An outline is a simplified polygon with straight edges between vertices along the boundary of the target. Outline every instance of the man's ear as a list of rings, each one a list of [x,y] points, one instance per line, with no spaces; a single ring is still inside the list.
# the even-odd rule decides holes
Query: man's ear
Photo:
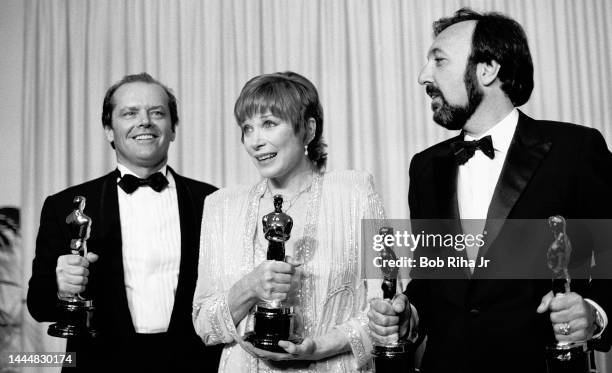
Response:
[[[175,140],[176,136],[176,126],[175,124],[172,128],[172,131],[170,141],[173,142]]]
[[[108,126],[105,126],[104,129],[106,137],[109,142],[113,142],[114,140],[114,133],[112,127]]]
[[[486,62],[478,63],[477,68],[477,76],[480,82],[484,86],[489,86],[494,83],[498,76],[501,66],[496,60],[491,60],[490,62]]]

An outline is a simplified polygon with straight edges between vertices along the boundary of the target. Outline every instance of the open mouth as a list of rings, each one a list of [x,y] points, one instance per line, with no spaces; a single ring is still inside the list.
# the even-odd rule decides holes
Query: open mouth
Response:
[[[273,158],[276,157],[277,153],[267,153],[263,154],[255,156],[256,159],[261,162],[261,161],[265,161]]]
[[[158,136],[156,136],[152,134],[139,134],[141,135],[134,136],[133,139],[136,140],[149,140],[154,139]]]

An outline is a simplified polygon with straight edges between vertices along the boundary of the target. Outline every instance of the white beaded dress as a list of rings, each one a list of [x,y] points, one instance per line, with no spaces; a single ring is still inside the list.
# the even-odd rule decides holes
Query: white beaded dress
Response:
[[[301,286],[296,297],[296,311],[301,315],[302,333],[306,336],[324,335],[336,327],[350,340],[351,351],[318,361],[293,361],[277,365],[252,356],[241,347],[245,333],[253,329],[253,310],[235,326],[230,315],[227,298],[230,287],[265,259],[267,247],[261,243],[261,223],[258,218],[259,203],[266,193],[267,183],[265,179],[251,187],[241,186],[222,189],[207,197],[204,208],[200,246],[198,278],[193,303],[193,319],[196,332],[207,345],[226,343],[219,365],[219,372],[359,372],[371,370],[371,343],[367,327],[366,311],[370,297],[380,297],[380,289],[372,289],[369,295],[367,282],[361,278],[361,219],[384,219],[383,205],[374,188],[372,175],[357,171],[338,171],[314,175],[308,196],[304,229],[291,234],[298,235],[294,258],[303,262]]]

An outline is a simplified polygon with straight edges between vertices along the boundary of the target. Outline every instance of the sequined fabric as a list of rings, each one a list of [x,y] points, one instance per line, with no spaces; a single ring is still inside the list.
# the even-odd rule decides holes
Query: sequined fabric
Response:
[[[361,219],[384,219],[384,210],[380,198],[374,189],[372,175],[355,171],[340,171],[315,176],[309,196],[304,229],[298,239],[300,243],[294,255],[304,261],[304,275],[301,286],[296,297],[305,335],[315,338],[339,329],[349,341],[351,351],[316,362],[294,362],[281,368],[251,356],[240,346],[244,334],[253,328],[253,311],[234,327],[226,300],[230,287],[265,259],[266,249],[256,240],[257,232],[261,227],[258,221],[258,208],[266,187],[266,179],[251,187],[233,187],[220,190],[206,199],[203,216],[198,278],[194,299],[193,321],[196,331],[207,344],[226,343],[220,364],[219,372],[366,372],[371,370],[370,359],[371,343],[367,327],[366,309],[370,297],[380,297],[380,288],[373,287],[370,295],[366,281],[361,279],[360,247]]]

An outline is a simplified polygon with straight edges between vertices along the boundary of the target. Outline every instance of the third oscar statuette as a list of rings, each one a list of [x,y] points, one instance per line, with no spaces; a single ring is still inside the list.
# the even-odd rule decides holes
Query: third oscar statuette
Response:
[[[394,343],[383,344],[374,342],[372,354],[374,358],[374,364],[376,373],[382,373],[401,372],[410,373],[414,372],[414,344],[409,341],[401,339]],[[381,269],[383,278],[383,282],[381,287],[383,291],[383,299],[391,301],[396,294],[398,271],[397,267],[382,266]],[[392,247],[385,244],[383,250],[380,251],[382,260],[396,260],[397,258]],[[393,235],[394,231],[392,227],[381,227],[378,234],[382,237],[389,235]]]

